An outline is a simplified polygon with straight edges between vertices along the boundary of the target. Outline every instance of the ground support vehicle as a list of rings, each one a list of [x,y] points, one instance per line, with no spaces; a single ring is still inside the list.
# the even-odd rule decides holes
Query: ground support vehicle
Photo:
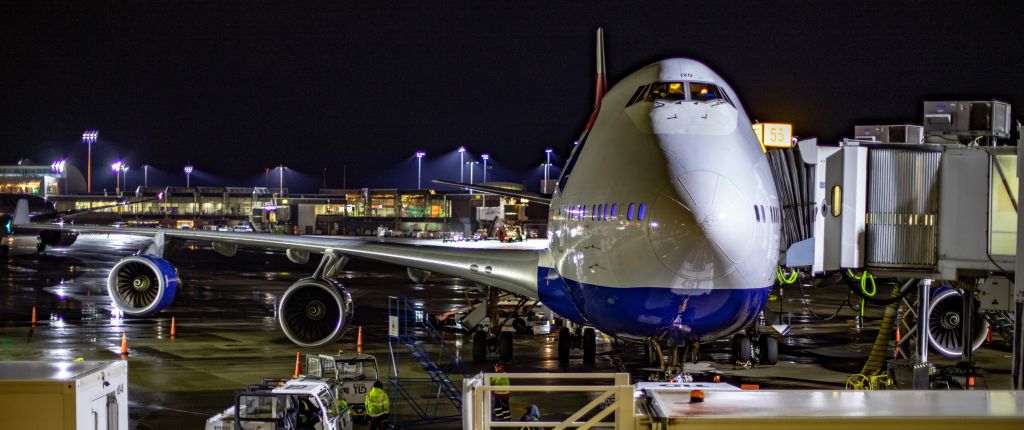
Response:
[[[289,380],[266,379],[260,384],[251,385],[244,391],[236,392],[234,405],[207,420],[205,430],[274,430],[308,428],[323,430],[349,430],[353,428],[350,407],[339,405],[328,383],[319,379],[303,377]],[[300,427],[301,422],[308,424]]]
[[[128,428],[127,361],[101,362],[35,362],[9,361],[0,363],[0,429],[49,429],[62,430],[85,429],[115,430]]]
[[[352,417],[358,420],[366,418],[365,398],[375,382],[379,381],[379,374],[376,360],[373,355],[357,353],[343,353],[336,355],[307,355],[305,372],[307,376],[321,379],[330,385],[336,398],[345,401],[351,410]]]

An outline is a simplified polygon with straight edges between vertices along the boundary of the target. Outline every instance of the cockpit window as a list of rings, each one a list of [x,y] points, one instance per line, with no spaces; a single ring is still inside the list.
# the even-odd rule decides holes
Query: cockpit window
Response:
[[[686,99],[685,90],[685,83],[681,82],[659,82],[651,85],[650,89],[647,94],[646,101],[661,100],[667,100],[671,101],[684,100]]]
[[[695,101],[713,101],[725,98],[720,88],[712,84],[700,83],[690,83],[690,87],[691,99]]]

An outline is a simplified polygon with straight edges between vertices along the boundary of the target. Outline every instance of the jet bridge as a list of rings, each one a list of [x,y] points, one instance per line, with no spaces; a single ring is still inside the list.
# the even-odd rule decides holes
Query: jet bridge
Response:
[[[1010,105],[996,101],[977,102],[925,102],[925,125],[855,126],[855,138],[845,139],[836,146],[819,145],[815,139],[800,141],[795,149],[768,153],[785,214],[791,218],[785,222],[783,235],[787,266],[803,267],[815,275],[839,271],[859,279],[864,276],[920,280],[916,304],[906,302],[903,310],[915,316],[916,322],[903,341],[916,347],[902,351],[916,363],[926,363],[930,345],[944,356],[970,361],[970,345],[992,325],[1009,340],[1021,325],[1013,321],[1024,302],[1024,291],[1012,282],[1018,262],[1018,211],[1022,148],[1019,123],[1017,146],[1008,146]],[[1012,339],[1015,346],[1015,382],[1020,388],[1021,338]],[[952,307],[961,310],[959,314],[945,310]],[[947,318],[929,324],[929,318]],[[928,326],[921,337],[915,331]],[[939,294],[950,289],[958,294]]]

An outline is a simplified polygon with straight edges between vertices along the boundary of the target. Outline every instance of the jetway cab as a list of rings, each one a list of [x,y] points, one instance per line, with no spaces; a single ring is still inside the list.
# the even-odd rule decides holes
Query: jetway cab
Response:
[[[963,345],[980,346],[992,315],[1013,312],[1014,296],[1008,277],[1016,269],[1019,145],[995,146],[998,137],[1008,137],[1009,106],[999,102],[925,102],[926,126],[856,126],[857,139],[844,139],[838,147],[818,146],[814,139],[799,142],[798,149],[802,162],[813,167],[812,186],[797,184],[789,188],[797,191],[781,197],[794,207],[804,189],[814,194],[805,198],[814,203],[808,212],[814,238],[794,244],[788,253],[812,256],[811,271],[816,274],[835,271],[870,272],[873,276],[935,280],[934,286],[926,298],[928,316],[917,321],[928,326],[930,345],[943,356],[954,358],[964,353]],[[976,112],[990,112],[985,124]],[[789,169],[784,166],[776,170],[785,178]],[[935,113],[941,105],[952,112]],[[896,137],[904,142],[877,140]]]

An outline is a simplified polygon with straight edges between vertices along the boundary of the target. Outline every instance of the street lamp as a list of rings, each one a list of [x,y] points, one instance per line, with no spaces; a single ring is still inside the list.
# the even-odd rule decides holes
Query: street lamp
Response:
[[[470,161],[472,162],[468,162],[464,163],[469,167],[470,177],[469,183],[471,186],[474,182],[473,178],[474,176],[474,166],[475,164],[479,164],[479,162],[475,161]],[[471,195],[472,194],[474,193],[474,190],[470,189],[469,191]]]
[[[543,193],[548,194],[547,188],[549,179],[549,169],[551,165],[551,155],[553,151],[551,148],[545,149],[546,157],[546,162],[544,166],[544,172]]]
[[[186,164],[184,167],[184,172],[186,176],[186,188],[190,188],[190,176],[193,171],[194,167],[194,166],[190,164]]]
[[[82,141],[87,144],[88,151],[87,162],[87,192],[91,194],[91,144],[96,142],[98,138],[98,130],[84,130],[82,136]]]
[[[464,155],[466,151],[466,149],[464,146],[460,146],[458,150],[458,151],[460,155],[460,174],[459,181],[460,183],[464,182],[464,168],[465,170],[464,161]]]
[[[127,193],[127,174],[129,170],[129,167],[126,162],[121,165],[122,179],[122,186],[125,190]]]
[[[120,195],[120,175],[122,171],[123,162],[119,160],[112,163],[111,168],[115,175],[115,193]]]
[[[283,172],[285,168],[282,164],[278,166],[279,172],[279,197],[283,197],[284,196],[283,191]]]
[[[148,187],[148,169],[149,165],[143,165],[144,173],[144,187]]]
[[[422,158],[427,154],[423,151],[416,151],[415,155],[417,159],[417,189],[421,189],[421,182],[422,162]]]
[[[483,153],[481,157],[483,161],[483,178],[482,183],[486,184],[487,180],[487,163],[489,159],[489,154]]]

